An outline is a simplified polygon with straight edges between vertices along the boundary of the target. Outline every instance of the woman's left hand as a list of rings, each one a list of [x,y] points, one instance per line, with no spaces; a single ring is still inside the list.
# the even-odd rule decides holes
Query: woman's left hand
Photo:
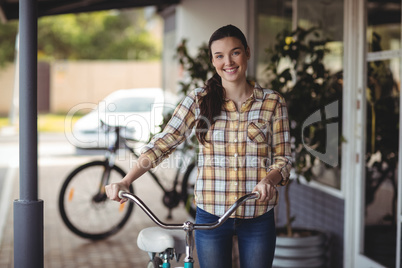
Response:
[[[275,186],[269,181],[268,182],[267,178],[265,178],[259,182],[255,187],[253,190],[254,193],[256,191],[260,193],[260,197],[258,200],[262,202],[266,202],[272,199],[275,195],[277,191]]]
[[[257,190],[260,194],[260,198],[258,200],[262,202],[266,202],[274,198],[277,193],[277,190],[275,186],[281,181],[282,177],[279,171],[275,170],[271,170],[264,179],[263,179],[254,187],[253,192]]]

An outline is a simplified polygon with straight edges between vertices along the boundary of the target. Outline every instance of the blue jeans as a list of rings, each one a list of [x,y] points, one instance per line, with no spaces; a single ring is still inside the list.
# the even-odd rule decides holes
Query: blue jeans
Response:
[[[195,231],[195,238],[197,254],[201,268],[228,268],[232,267],[232,243],[234,234],[238,236],[239,255],[241,268],[265,268],[272,267],[272,263],[275,249],[276,239],[274,213],[274,209],[271,209],[270,211],[259,217],[251,219],[242,219],[230,218],[221,226],[212,230],[199,230]],[[196,219],[196,223],[211,223],[217,221],[218,217],[207,212],[197,207]]]

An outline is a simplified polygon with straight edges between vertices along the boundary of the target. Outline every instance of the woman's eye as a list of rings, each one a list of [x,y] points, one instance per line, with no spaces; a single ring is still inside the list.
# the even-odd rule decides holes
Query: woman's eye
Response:
[[[234,53],[233,51],[233,55],[237,55],[236,56],[240,54],[240,52],[239,51],[235,51]]]

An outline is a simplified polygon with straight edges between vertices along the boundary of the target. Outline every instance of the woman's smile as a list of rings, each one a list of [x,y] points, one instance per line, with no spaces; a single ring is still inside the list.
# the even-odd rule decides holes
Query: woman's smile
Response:
[[[230,74],[231,74],[235,73],[238,69],[238,67],[234,67],[236,68],[224,68],[224,71]]]

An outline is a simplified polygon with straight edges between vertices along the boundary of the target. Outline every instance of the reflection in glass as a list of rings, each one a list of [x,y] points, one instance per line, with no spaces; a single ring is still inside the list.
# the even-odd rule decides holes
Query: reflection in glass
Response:
[[[297,22],[299,27],[308,28],[313,27],[318,27],[325,31],[326,36],[332,41],[343,41],[343,0],[319,0],[321,1],[313,0],[297,0]]]
[[[368,51],[370,52],[390,50],[397,50],[401,48],[400,39],[401,41],[401,1],[389,0],[368,0],[367,5],[367,19],[368,17],[367,33]],[[377,45],[381,42],[381,46]]]
[[[400,62],[399,57],[391,60],[371,62],[368,63],[367,78],[367,88],[366,95],[367,99],[366,140],[366,157],[365,222],[365,228],[364,251],[365,255],[382,264],[388,267],[395,267],[396,229],[397,181],[398,148],[399,136],[399,106]]]
[[[276,36],[283,30],[292,30],[292,0],[257,0],[256,3],[257,16],[256,37],[257,37],[256,44],[256,50],[255,52],[257,65],[256,68],[256,77],[260,84],[264,84],[267,80],[266,75],[266,70],[268,59],[265,49],[270,48],[276,43]]]
[[[326,1],[308,0],[301,0],[295,1],[287,0],[283,1],[279,0],[256,0],[257,20],[257,29],[256,74],[257,80],[262,86],[269,85],[272,79],[272,75],[267,70],[267,65],[273,53],[265,53],[273,50],[277,51],[281,49],[276,47],[284,38],[284,33],[290,33],[296,26],[291,24],[297,22],[297,26],[306,30],[314,28],[319,34],[314,41],[327,40],[325,43],[325,54],[323,62],[322,72],[326,73],[324,79],[318,87],[325,85],[330,85],[324,94],[325,96],[316,96],[314,99],[317,104],[312,111],[297,117],[298,118],[302,117],[300,124],[311,116],[315,111],[324,110],[326,106],[335,101],[339,104],[340,109],[338,114],[337,121],[339,133],[336,138],[337,141],[342,142],[341,133],[341,116],[343,80],[343,0]],[[324,185],[337,189],[341,189],[340,170],[340,165],[331,165],[312,154],[311,158],[315,167],[313,170],[312,178]],[[323,142],[315,144],[311,143],[320,154],[327,154],[329,144]],[[287,68],[292,68],[295,62],[291,62],[282,55],[282,59],[278,65],[278,69],[283,70]],[[323,121],[318,123],[309,127],[326,131],[328,122]],[[305,88],[307,94],[310,90],[312,96],[318,90],[313,87]],[[294,75],[294,80],[303,75]],[[336,155],[340,156],[340,152],[336,150]],[[338,143],[335,148],[340,147]],[[288,113],[293,113],[290,109]],[[336,90],[333,89],[336,84]]]

